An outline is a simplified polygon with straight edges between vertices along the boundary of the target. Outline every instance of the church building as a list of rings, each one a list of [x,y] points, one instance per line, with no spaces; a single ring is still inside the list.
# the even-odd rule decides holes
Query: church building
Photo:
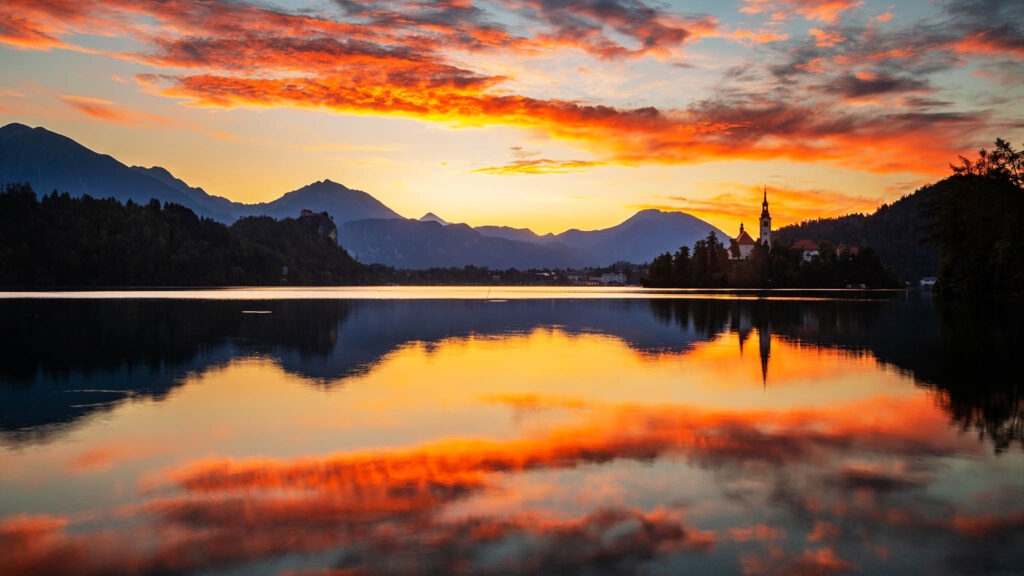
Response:
[[[762,212],[760,218],[760,234],[758,242],[766,246],[771,246],[771,219],[768,208],[767,194],[767,190],[765,186],[764,191],[764,197],[762,205]]]
[[[759,219],[760,228],[759,237],[756,243],[753,239],[744,229],[744,225],[741,222],[739,235],[733,239],[739,250],[739,259],[750,259],[755,244],[760,244],[771,247],[771,218],[768,207],[767,194],[767,190],[765,186],[764,191],[764,197],[762,205],[762,212]]]

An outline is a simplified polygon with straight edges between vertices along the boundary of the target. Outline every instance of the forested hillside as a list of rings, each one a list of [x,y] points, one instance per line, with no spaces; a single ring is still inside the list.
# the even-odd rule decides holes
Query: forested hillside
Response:
[[[952,166],[954,175],[933,185],[933,195],[922,207],[922,216],[926,221],[924,232],[927,239],[938,247],[940,258],[938,281],[935,287],[936,293],[948,296],[1024,296],[1024,235],[1020,232],[1024,226],[1024,150],[1016,150],[1005,140],[997,139],[993,151],[980,150],[975,162],[960,156],[960,165]]]
[[[32,287],[55,286],[151,286],[312,284],[349,284],[358,281],[367,269],[353,260],[335,242],[336,227],[327,215],[318,214],[297,219],[245,218],[230,227],[206,218],[200,218],[184,206],[154,200],[145,205],[86,196],[77,198],[54,192],[39,199],[27,184],[8,185],[0,195],[0,285]]]
[[[937,274],[939,256],[936,246],[921,241],[923,224],[919,212],[921,205],[934,195],[932,186],[927,186],[890,204],[884,205],[871,214],[855,214],[832,218],[818,219],[784,227],[773,233],[784,244],[802,239],[809,239],[818,242],[826,241],[838,246],[843,244],[855,247],[870,246],[876,251],[884,264],[895,269],[900,280],[915,283],[921,278]]]

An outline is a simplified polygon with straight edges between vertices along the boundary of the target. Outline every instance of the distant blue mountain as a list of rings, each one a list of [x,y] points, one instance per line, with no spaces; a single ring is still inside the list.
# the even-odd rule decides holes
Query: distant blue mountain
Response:
[[[727,243],[729,236],[712,225],[689,214],[648,209],[641,211],[618,225],[605,229],[589,231],[574,229],[558,234],[539,235],[528,229],[493,226],[482,226],[474,228],[483,235],[556,247],[584,256],[585,263],[576,263],[580,265],[604,266],[617,261],[638,263],[649,262],[655,257],[666,252],[675,252],[681,246],[690,246],[713,231],[722,243]]]
[[[337,225],[339,243],[362,262],[412,268],[476,265],[499,269],[511,268],[604,266],[619,261],[641,263],[685,245],[690,246],[713,230],[724,243],[729,236],[708,223],[685,213],[643,210],[616,226],[602,230],[584,231],[574,229],[558,234],[539,235],[528,229],[497,226],[470,227],[464,224],[449,224],[430,212],[419,220],[405,219],[371,195],[328,180],[319,181],[287,193],[270,203],[240,204],[191,186],[160,167],[128,166],[107,155],[99,154],[58,133],[14,123],[0,128],[0,182],[29,182],[40,196],[55,190],[72,194],[146,203],[152,198],[184,205],[199,215],[229,224],[244,216],[265,215],[276,218],[297,217],[304,209],[331,214]]]
[[[564,247],[521,242],[484,235],[465,224],[442,224],[433,220],[425,221],[406,219],[370,219],[348,222],[338,227],[339,243],[354,257],[362,263],[380,263],[401,268],[458,267],[468,265],[486,266],[493,269],[562,268],[574,266],[586,259],[586,255]]]
[[[53,191],[68,192],[75,196],[88,195],[100,198],[112,197],[122,202],[129,200],[145,204],[152,198],[184,205],[192,209],[198,214],[225,221],[229,215],[207,209],[203,203],[196,202],[191,194],[174,185],[141,171],[130,168],[109,156],[96,153],[66,137],[41,128],[33,128],[20,124],[10,124],[0,129],[0,182],[29,182],[40,196]]]
[[[727,244],[729,236],[709,223],[683,212],[667,212],[655,209],[647,209],[639,212],[618,225],[606,229],[590,231],[570,230],[554,236],[553,240],[571,248],[591,254],[593,258],[602,258],[597,263],[602,266],[619,260],[636,263],[648,262],[657,256],[666,252],[674,252],[682,246],[690,246],[713,231],[720,241]]]
[[[244,204],[208,194],[201,188],[190,186],[161,167],[129,167],[107,155],[99,154],[64,136],[41,128],[33,128],[15,123],[0,128],[0,182],[29,182],[39,195],[55,190],[77,196],[88,194],[95,197],[147,203],[151,198],[183,205],[193,210],[196,214],[229,224],[241,217],[252,215],[268,215],[276,218],[297,217],[303,209],[329,213],[337,223],[369,218],[401,218],[398,214],[368,194],[328,180],[311,184],[288,193],[270,203]]]
[[[729,238],[724,232],[703,221],[685,213],[643,210],[615,227],[591,231],[570,230],[557,235],[538,235],[527,229],[487,226],[472,228],[464,224],[442,225],[435,221],[397,220],[365,220],[349,222],[339,227],[339,241],[352,256],[365,263],[380,263],[397,267],[416,268],[459,266],[470,264],[500,269],[541,267],[564,268],[608,265],[618,261],[644,263],[665,252],[674,252],[684,245],[690,246],[713,231],[723,243]]]
[[[507,239],[517,241],[539,243],[554,241],[555,237],[553,234],[539,235],[527,228],[516,228],[505,226],[497,226],[485,225],[474,228],[483,235]]]
[[[323,180],[308,185],[285,194],[272,202],[246,205],[241,215],[266,215],[279,219],[298,216],[303,209],[309,209],[318,212],[326,212],[332,216],[337,224],[364,219],[403,219],[400,215],[369,194],[358,190],[350,189],[341,184],[328,180]]]

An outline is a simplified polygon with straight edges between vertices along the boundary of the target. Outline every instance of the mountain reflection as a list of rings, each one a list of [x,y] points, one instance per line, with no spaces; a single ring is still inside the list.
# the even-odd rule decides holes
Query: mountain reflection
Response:
[[[681,298],[677,300],[375,301],[29,301],[0,303],[7,357],[0,374],[0,574],[280,574],[289,576],[387,574],[650,574],[1014,573],[1024,541],[1020,384],[1000,377],[1020,341],[1016,308],[955,308],[924,301],[797,301]]]
[[[602,334],[612,336],[642,354],[686,354],[696,344],[734,333],[740,353],[749,352],[752,339],[762,362],[762,384],[769,389],[772,336],[805,345],[868,354],[913,376],[920,384],[935,389],[945,409],[965,428],[994,439],[999,450],[1024,439],[1024,419],[1020,380],[1002,375],[1022,343],[1019,329],[1024,317],[1020,306],[978,307],[933,306],[927,301],[803,301],[695,299],[657,300],[394,301],[323,300],[319,301],[54,300],[0,301],[0,313],[7,320],[0,329],[6,359],[0,371],[0,438],[13,442],[47,437],[91,413],[107,410],[131,398],[163,398],[188,375],[244,356],[274,357],[287,370],[326,387],[343,383],[345,378],[368,372],[391,352],[416,341],[430,346],[454,338],[524,334],[539,328],[556,328],[570,334]]]

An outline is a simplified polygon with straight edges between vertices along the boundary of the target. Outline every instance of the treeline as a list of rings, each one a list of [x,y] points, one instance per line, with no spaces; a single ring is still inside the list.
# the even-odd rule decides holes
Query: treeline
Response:
[[[981,150],[974,162],[961,156],[959,165],[951,165],[954,175],[930,186],[932,195],[921,207],[924,238],[938,248],[940,259],[935,293],[954,296],[999,295],[1024,296],[1024,173],[1024,150],[1017,151],[1005,140],[997,139],[994,151]]]
[[[278,221],[267,217],[244,218],[229,227],[209,219],[197,217],[190,209],[171,203],[163,205],[155,199],[145,205],[87,196],[77,198],[54,192],[39,199],[28,184],[8,184],[0,195],[0,285],[32,287],[57,286],[146,286],[271,285],[278,284],[313,285],[350,284],[369,280],[370,269],[356,262],[336,244],[336,225],[324,214]]]
[[[0,191],[0,287],[187,286],[306,285],[374,285],[385,284],[422,285],[568,285],[567,271],[545,269],[497,270],[471,265],[460,268],[398,269],[382,265],[357,263],[337,242],[337,228],[328,215],[316,214],[278,220],[265,216],[244,217],[230,226],[196,216],[190,209],[174,203],[161,204],[157,199],[143,204],[53,192],[39,199],[28,184],[10,184]],[[621,263],[591,273],[624,272],[628,281],[636,281],[638,266]]]
[[[675,254],[667,253],[657,257],[650,264],[647,277],[641,281],[644,286],[660,288],[841,288],[848,287],[893,288],[899,286],[895,271],[884,267],[878,253],[866,245],[856,250],[840,249],[827,242],[819,243],[819,255],[805,262],[802,250],[792,249],[789,244],[774,239],[771,249],[761,244],[755,245],[749,259],[730,258],[730,253],[713,232],[695,244],[692,252],[684,245]],[[731,247],[734,256],[738,256],[737,248]]]
[[[504,270],[472,265],[461,267],[436,267],[425,269],[398,269],[378,264],[369,264],[369,270],[380,282],[407,285],[530,285],[541,286],[545,285],[560,286],[575,285],[581,282],[571,280],[571,276],[585,273],[589,277],[599,277],[604,274],[623,274],[626,285],[639,283],[645,267],[627,262],[618,262],[610,266],[571,271],[566,269],[548,268],[535,268],[525,269],[509,268]]]

